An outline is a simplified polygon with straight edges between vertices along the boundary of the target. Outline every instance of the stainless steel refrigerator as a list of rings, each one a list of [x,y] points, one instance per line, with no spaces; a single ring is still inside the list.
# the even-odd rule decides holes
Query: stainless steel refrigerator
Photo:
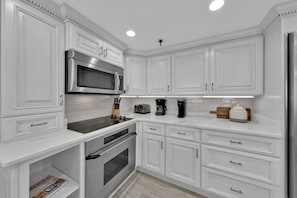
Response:
[[[288,188],[289,198],[297,198],[297,36],[296,32],[292,33],[289,33],[286,40],[287,42],[287,58],[288,62],[287,67],[287,118],[288,140],[288,184]]]

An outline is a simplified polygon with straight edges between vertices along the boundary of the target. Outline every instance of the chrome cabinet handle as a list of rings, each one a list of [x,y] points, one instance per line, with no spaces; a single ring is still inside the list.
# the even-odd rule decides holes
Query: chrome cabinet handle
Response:
[[[243,166],[243,164],[239,162],[235,162],[231,160],[230,161],[229,160],[230,164],[238,165],[239,166]]]
[[[34,127],[39,126],[46,125],[49,123],[47,122],[41,122],[43,123],[32,124],[29,126]]]
[[[196,157],[198,160],[199,156],[199,151],[197,147],[196,149]]]
[[[156,131],[158,129],[152,128],[148,128],[151,130]]]
[[[60,98],[60,103],[59,103],[61,107],[64,103],[63,93],[62,95],[61,93]]]
[[[129,85],[127,85],[127,93],[129,90]]]
[[[161,150],[163,150],[163,141],[161,141]]]
[[[184,132],[177,132],[177,134],[182,135],[186,135],[186,133]]]
[[[107,49],[104,49],[104,57],[108,56],[107,55]]]
[[[168,85],[167,88],[168,92],[170,92],[170,85]]]
[[[212,91],[214,91],[214,83],[212,81]]]
[[[233,144],[240,144],[241,146],[242,142],[238,141],[235,141],[231,140],[229,142]]]
[[[99,50],[99,55],[102,55],[103,53],[103,47],[100,47]]]
[[[206,82],[205,84],[205,90],[207,91],[208,90],[208,86]]]
[[[243,194],[242,190],[237,190],[231,187],[230,190],[237,193],[242,194]]]

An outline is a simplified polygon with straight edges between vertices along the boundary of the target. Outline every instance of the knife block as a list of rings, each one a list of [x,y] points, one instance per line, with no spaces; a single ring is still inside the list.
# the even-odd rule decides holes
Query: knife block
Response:
[[[120,112],[119,105],[117,105],[113,104],[112,111],[112,115],[120,116]]]

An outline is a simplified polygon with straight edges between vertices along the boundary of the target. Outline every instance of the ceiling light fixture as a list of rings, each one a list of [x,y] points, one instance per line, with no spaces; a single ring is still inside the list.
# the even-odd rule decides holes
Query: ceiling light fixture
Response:
[[[209,10],[212,11],[216,11],[223,7],[224,3],[224,0],[212,0],[212,1],[209,6]]]
[[[126,33],[127,36],[131,37],[135,37],[136,35],[135,31],[131,30],[128,30]]]

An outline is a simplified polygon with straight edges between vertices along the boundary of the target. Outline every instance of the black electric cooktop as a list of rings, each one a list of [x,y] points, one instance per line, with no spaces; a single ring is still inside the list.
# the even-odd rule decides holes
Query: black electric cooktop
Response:
[[[68,129],[82,133],[87,133],[110,126],[127,121],[133,119],[131,118],[127,118],[124,116],[119,116],[119,117],[110,115],[112,116],[108,116],[96,118],[88,120],[81,121],[72,123],[69,123],[67,127]]]

